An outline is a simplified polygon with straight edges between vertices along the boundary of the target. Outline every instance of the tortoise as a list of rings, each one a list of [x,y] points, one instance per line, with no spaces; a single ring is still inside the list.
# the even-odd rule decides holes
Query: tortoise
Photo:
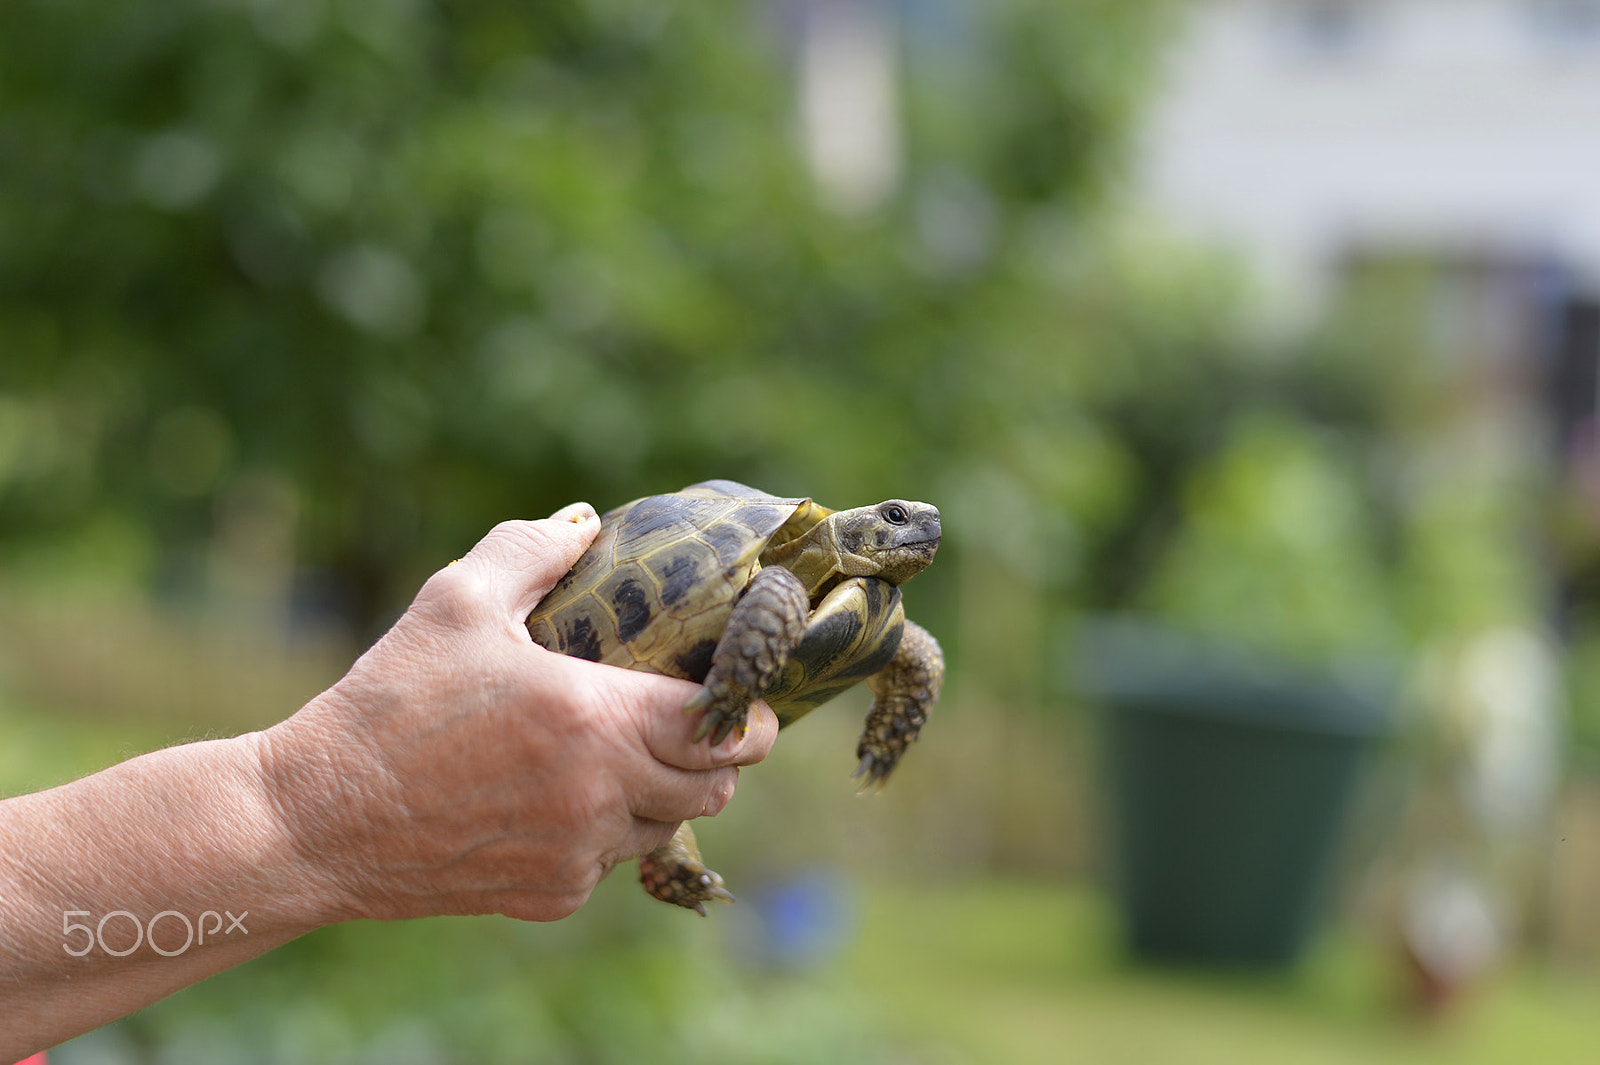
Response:
[[[703,684],[684,710],[702,713],[694,737],[717,743],[745,724],[751,702],[764,697],[783,728],[864,679],[875,696],[856,750],[863,789],[882,786],[925,723],[943,680],[943,657],[935,638],[904,616],[899,585],[930,564],[941,538],[939,512],[930,504],[900,500],[836,512],[805,498],[779,498],[732,481],[716,480],[630,502],[603,515],[598,537],[530,615],[527,627],[535,643],[576,657],[683,678]],[[641,858],[640,879],[651,896],[704,914],[707,900],[733,901],[720,876],[706,868],[686,821],[668,843]]]

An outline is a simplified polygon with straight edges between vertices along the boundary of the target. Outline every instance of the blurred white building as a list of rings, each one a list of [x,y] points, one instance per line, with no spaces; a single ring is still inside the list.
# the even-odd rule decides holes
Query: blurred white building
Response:
[[[1185,25],[1173,40],[1140,135],[1134,201],[1173,229],[1239,255],[1262,282],[1268,319],[1296,325],[1319,312],[1332,286],[1386,258],[1431,264],[1428,305],[1419,309],[1455,391],[1472,397],[1428,422],[1434,454],[1452,457],[1439,468],[1477,470],[1545,468],[1588,502],[1590,537],[1600,541],[1600,0],[1190,0]],[[1560,666],[1540,622],[1566,634],[1574,604],[1600,590],[1588,560],[1547,551],[1550,616],[1480,633],[1431,651],[1433,682],[1424,699],[1456,746],[1452,774],[1465,824],[1455,840],[1430,837],[1420,868],[1436,865],[1471,836],[1486,854],[1524,860],[1554,797],[1562,729]],[[1454,946],[1492,953],[1496,934],[1477,893],[1506,887],[1461,879],[1442,894],[1425,878],[1414,885]],[[1529,510],[1529,544],[1540,542],[1545,516]]]
[[[1583,288],[1600,288],[1600,0],[1197,0],[1173,46],[1142,135],[1137,194],[1158,216],[1184,231],[1241,251],[1288,295],[1313,293],[1345,251],[1403,248],[1481,259],[1559,262]]]
[[[799,126],[801,148],[823,204],[842,214],[861,214],[878,207],[895,189],[901,170],[896,25],[887,5],[873,0],[789,0],[797,30]]]

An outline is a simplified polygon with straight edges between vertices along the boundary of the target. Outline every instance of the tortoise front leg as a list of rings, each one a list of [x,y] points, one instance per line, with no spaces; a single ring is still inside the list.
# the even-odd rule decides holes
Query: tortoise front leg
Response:
[[[805,629],[810,601],[803,583],[791,572],[780,567],[768,567],[757,572],[734,608],[717,645],[702,688],[685,706],[686,712],[705,711],[693,738],[698,741],[710,734],[712,745],[718,744],[735,728],[743,730],[750,706],[779,675],[790,652],[798,644]]]
[[[705,866],[688,822],[683,822],[669,842],[640,858],[640,879],[648,893],[660,900],[694,910],[706,917],[705,902],[713,900],[732,902],[735,897],[724,888],[722,877]]]
[[[899,646],[889,665],[865,681],[874,696],[857,749],[861,761],[854,775],[863,778],[863,789],[884,783],[909,745],[916,739],[939,695],[944,672],[943,653],[934,637],[919,625],[907,620]]]

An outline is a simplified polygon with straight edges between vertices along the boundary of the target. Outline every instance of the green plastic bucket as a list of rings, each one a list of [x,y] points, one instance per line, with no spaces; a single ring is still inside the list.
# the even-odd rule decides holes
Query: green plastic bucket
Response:
[[[1287,965],[1299,958],[1315,929],[1333,875],[1346,814],[1366,757],[1389,726],[1389,685],[1369,677],[1356,679],[1292,670],[1228,648],[1180,637],[1147,625],[1097,624],[1080,633],[1078,661],[1088,693],[1099,706],[1102,765],[1114,875],[1131,951],[1142,958],[1192,962]]]

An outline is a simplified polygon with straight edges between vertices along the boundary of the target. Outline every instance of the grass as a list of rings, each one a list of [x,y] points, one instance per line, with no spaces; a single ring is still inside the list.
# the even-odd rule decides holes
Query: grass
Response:
[[[1600,1051],[1600,979],[1553,974],[1528,966],[1509,971],[1468,997],[1454,1013],[1430,1022],[1405,1014],[1392,960],[1376,945],[1337,934],[1325,937],[1300,969],[1288,974],[1163,969],[1132,964],[1116,948],[1114,914],[1099,893],[1073,886],[976,882],[965,886],[873,893],[851,961],[895,1024],[912,1037],[949,1042],[957,1051],[954,1061],[1024,1065],[1071,1062],[1205,1065],[1257,1061],[1286,1065],[1487,1065],[1527,1061],[1589,1065]]]
[[[1422,1023],[1399,1010],[1388,961],[1374,946],[1338,934],[1326,938],[1300,970],[1287,974],[1162,969],[1130,964],[1116,948],[1111,908],[1098,892],[1080,885],[978,881],[957,885],[879,885],[859,896],[855,938],[821,965],[797,970],[752,966],[740,942],[749,925],[731,909],[704,923],[653,907],[621,876],[606,883],[588,911],[559,926],[529,926],[494,918],[351,925],[330,929],[186,992],[110,1030],[61,1049],[55,1065],[203,1060],[222,1063],[411,1061],[419,1063],[523,1061],[593,1063],[649,1060],[659,1065],[838,1062],[878,1065],[1152,1065],[1249,1065],[1486,1065],[1534,1060],[1546,1065],[1589,1065],[1600,1045],[1600,981],[1524,968],[1503,975],[1440,1022]]]

